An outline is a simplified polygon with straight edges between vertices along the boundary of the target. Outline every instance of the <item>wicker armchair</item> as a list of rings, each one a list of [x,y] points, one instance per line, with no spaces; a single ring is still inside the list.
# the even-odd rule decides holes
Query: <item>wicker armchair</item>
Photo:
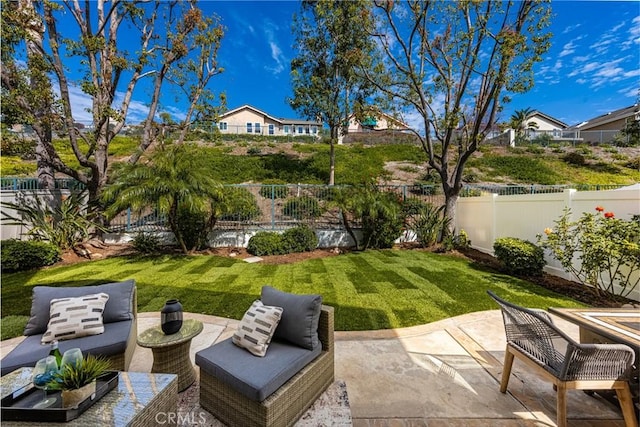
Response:
[[[322,345],[322,351],[320,355],[291,378],[272,394],[262,401],[256,401],[249,399],[201,367],[200,372],[200,405],[227,425],[247,427],[256,426],[281,427],[290,426],[294,424],[334,380],[334,307],[323,305],[321,309],[318,328],[318,337]]]
[[[490,291],[487,292],[500,306],[503,318],[507,343],[500,389],[502,393],[506,392],[513,362],[515,356],[552,383],[557,391],[557,426],[563,427],[567,426],[566,399],[566,392],[571,389],[590,390],[615,390],[627,427],[637,426],[629,384],[635,353],[629,346],[621,344],[581,344],[576,342],[560,330],[545,311],[523,308],[503,300]]]

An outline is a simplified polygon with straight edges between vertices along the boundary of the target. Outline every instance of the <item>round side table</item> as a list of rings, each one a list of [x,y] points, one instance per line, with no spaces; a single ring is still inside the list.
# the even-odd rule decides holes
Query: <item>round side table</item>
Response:
[[[164,334],[160,326],[153,327],[146,330],[139,335],[137,339],[137,344],[143,347],[152,349],[153,357],[152,373],[170,373],[178,375],[178,391],[182,391],[189,387],[195,380],[195,370],[190,360],[189,353],[192,339],[203,331],[203,323],[193,319],[187,319],[183,321],[181,329],[177,333],[169,335]]]

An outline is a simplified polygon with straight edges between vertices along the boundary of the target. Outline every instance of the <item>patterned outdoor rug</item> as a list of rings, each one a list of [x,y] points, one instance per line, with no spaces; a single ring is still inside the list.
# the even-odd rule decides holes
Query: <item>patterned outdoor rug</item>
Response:
[[[351,414],[346,385],[343,381],[339,380],[331,384],[306,413],[300,419],[295,425],[299,427],[327,427],[331,426],[340,427],[352,426]],[[199,405],[199,382],[197,381],[190,387],[178,395],[178,425],[182,427],[191,426],[200,426],[223,427],[225,426]]]

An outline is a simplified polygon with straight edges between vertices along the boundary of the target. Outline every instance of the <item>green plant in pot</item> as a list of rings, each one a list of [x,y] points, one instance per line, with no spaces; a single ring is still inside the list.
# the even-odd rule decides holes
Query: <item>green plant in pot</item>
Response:
[[[96,380],[110,370],[112,362],[100,356],[88,355],[74,363],[63,365],[59,371],[54,375],[50,383],[48,384],[49,390],[57,390],[61,391],[63,408],[74,407],[91,395],[95,393],[96,389]]]

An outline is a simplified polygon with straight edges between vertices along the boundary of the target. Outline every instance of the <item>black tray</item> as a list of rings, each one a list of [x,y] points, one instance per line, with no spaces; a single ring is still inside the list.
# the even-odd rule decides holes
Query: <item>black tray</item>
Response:
[[[119,372],[115,371],[110,371],[96,380],[96,393],[88,397],[76,407],[68,408],[62,408],[62,400],[60,391],[47,393],[47,397],[55,397],[56,400],[51,407],[39,409],[33,409],[33,405],[42,400],[44,391],[36,388],[31,384],[5,397],[1,401],[0,419],[3,421],[27,421],[50,422],[65,422],[70,421],[78,417],[97,401],[118,385]]]

